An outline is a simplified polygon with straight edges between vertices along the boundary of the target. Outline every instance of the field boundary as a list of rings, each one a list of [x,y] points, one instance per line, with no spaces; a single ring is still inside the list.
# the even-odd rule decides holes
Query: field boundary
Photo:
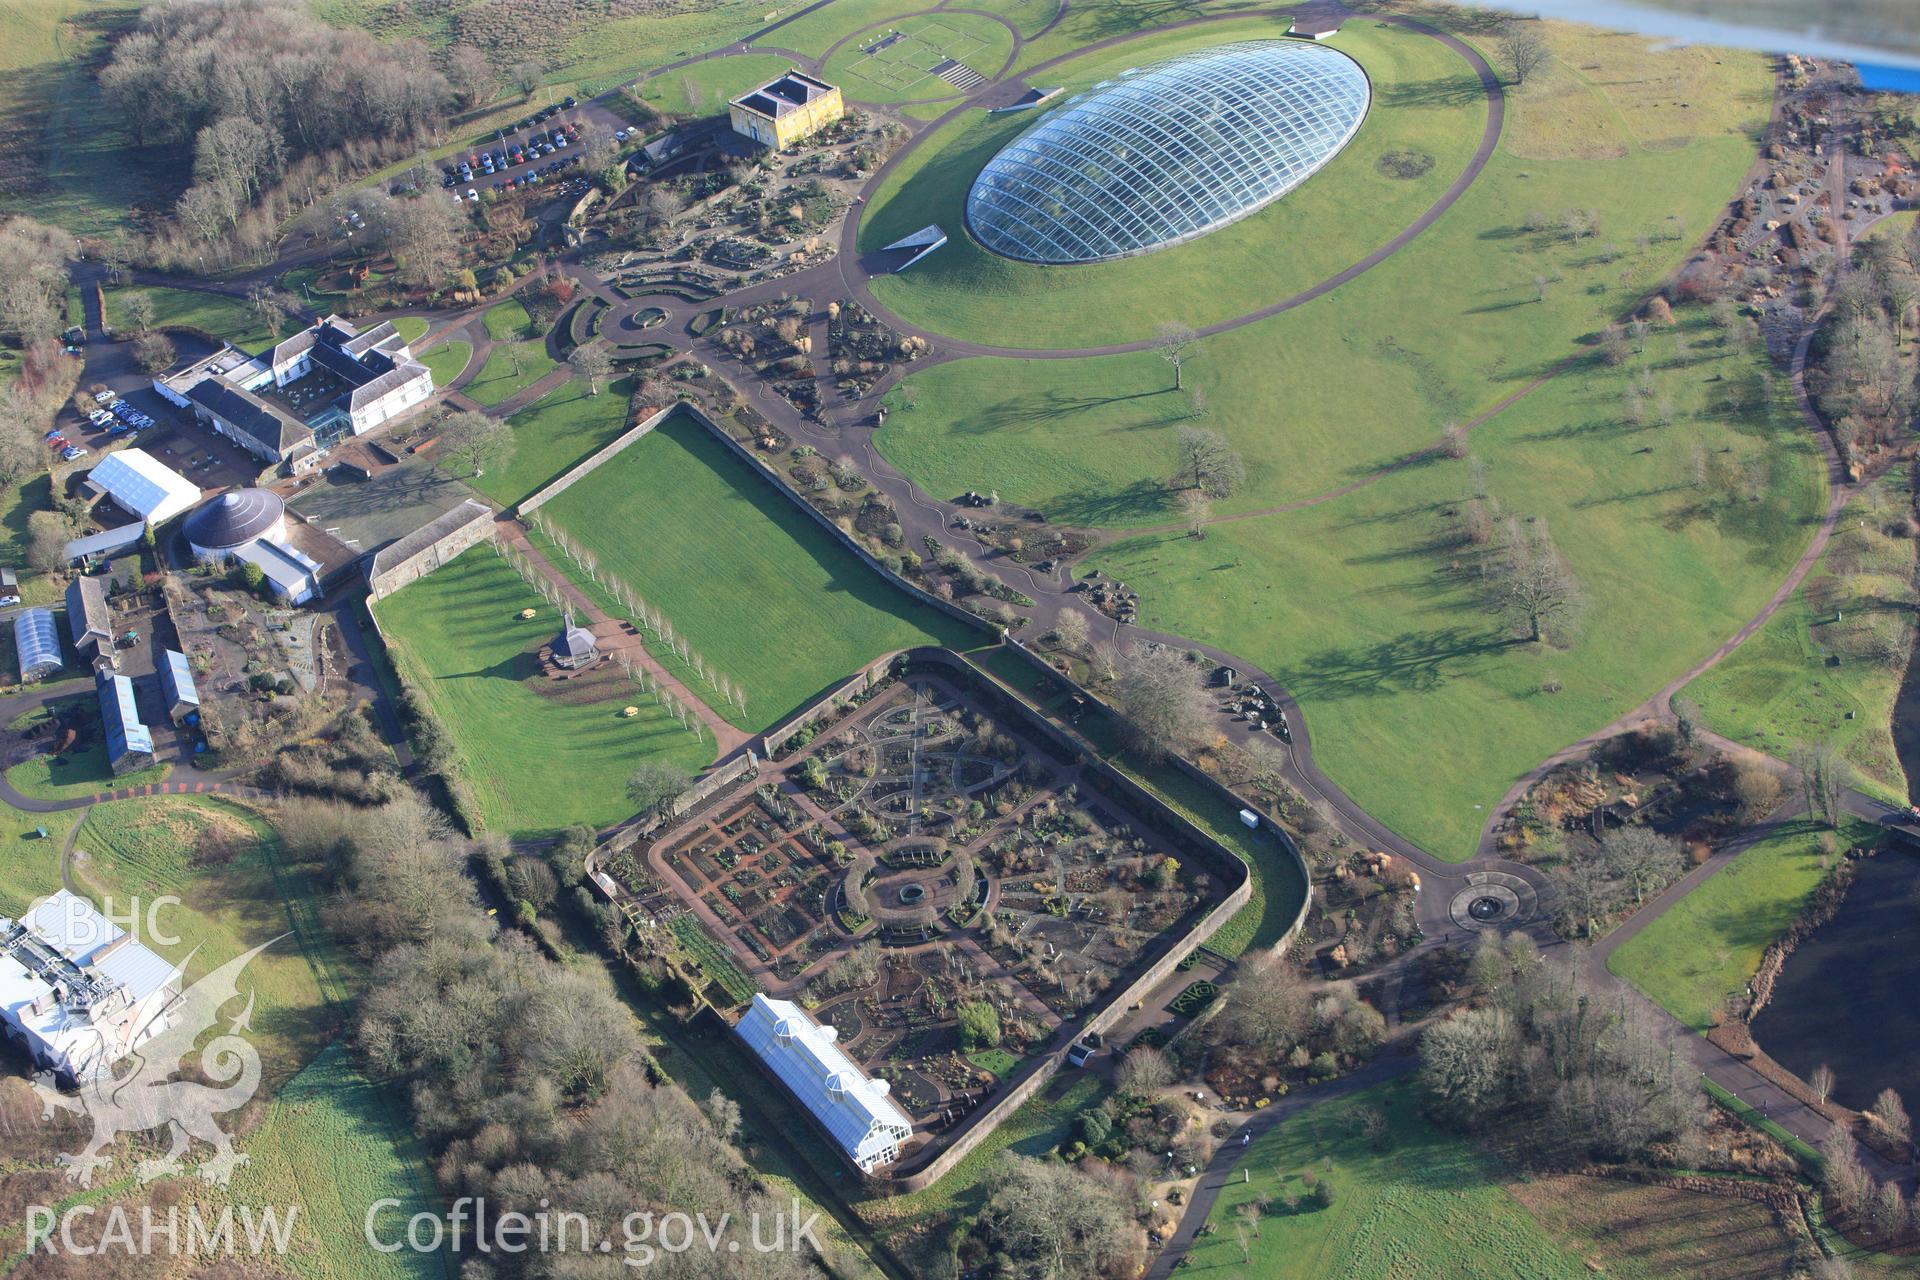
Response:
[[[724,428],[696,406],[682,402],[677,408],[686,412],[713,435],[733,454],[750,465],[751,470],[780,493],[832,538],[885,580],[914,599],[978,630],[989,629],[1004,635],[1003,630],[959,606],[941,599],[882,563],[855,539],[811,504],[763,461],[730,435]]]
[[[659,410],[630,428],[535,493],[518,504],[515,510],[516,517],[523,519],[550,500],[642,439],[670,414],[683,407],[676,404]]]

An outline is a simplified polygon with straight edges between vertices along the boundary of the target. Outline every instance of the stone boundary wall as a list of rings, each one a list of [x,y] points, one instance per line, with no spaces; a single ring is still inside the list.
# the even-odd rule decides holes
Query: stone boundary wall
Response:
[[[515,507],[515,514],[522,519],[596,469],[612,459],[648,434],[669,414],[681,406],[672,405],[657,411],[632,427]]]
[[[446,563],[462,552],[492,536],[494,524],[494,513],[482,503],[468,499],[469,514],[442,534],[395,562],[383,564],[383,558],[392,546],[376,553],[366,565],[371,600],[380,600]],[[462,509],[455,507],[448,516]]]
[[[895,587],[922,603],[983,631],[998,629],[986,620],[950,602],[942,600],[880,562],[862,545],[811,504],[760,458],[733,438],[723,427],[690,403],[679,406],[714,435],[728,450],[741,459],[809,518],[871,569]]]
[[[1274,837],[1298,867],[1305,889],[1301,905],[1289,927],[1271,949],[1277,953],[1293,941],[1304,924],[1311,906],[1312,892],[1311,873],[1298,847],[1282,828],[1254,804],[1239,796],[1211,775],[1178,754],[1168,756],[1168,761],[1226,804],[1260,814],[1260,830]],[[1054,668],[1010,634],[1003,639],[1003,647],[1018,653],[1034,668],[1067,685],[1092,702],[1111,712],[1111,707],[1095,693]],[[1144,789],[1116,770],[1115,775],[1121,777],[1128,786],[1144,793]],[[1155,798],[1152,803],[1166,807]],[[1229,851],[1237,863],[1241,860]]]
[[[700,806],[717,793],[743,778],[758,772],[759,761],[754,752],[749,749],[711,769],[661,813],[621,824],[591,852],[586,861],[589,877],[596,870],[604,853],[622,851],[659,830],[664,824],[677,821]]]
[[[791,739],[812,721],[824,715],[839,711],[869,689],[880,678],[884,678],[897,654],[887,654],[869,664],[853,677],[792,716],[780,725],[766,731],[761,737],[761,754],[769,760],[774,759]]]

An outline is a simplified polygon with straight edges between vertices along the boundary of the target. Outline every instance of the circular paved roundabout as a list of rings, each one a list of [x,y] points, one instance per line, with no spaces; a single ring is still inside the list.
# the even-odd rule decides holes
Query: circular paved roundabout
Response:
[[[1449,914],[1455,926],[1472,931],[1507,931],[1525,924],[1533,918],[1538,905],[1536,892],[1528,882],[1517,875],[1498,871],[1471,873],[1449,902]]]
[[[1402,18],[1349,21],[1331,46],[1360,63],[1373,87],[1367,117],[1348,146],[1302,185],[1253,214],[1195,239],[1133,257],[1055,267],[1020,262],[989,252],[966,231],[964,208],[976,174],[1041,117],[1036,111],[991,112],[967,105],[950,111],[888,162],[868,187],[865,206],[844,228],[840,265],[851,293],[898,329],[936,339],[948,353],[1060,357],[1146,349],[1157,342],[1156,325],[1178,323],[1203,335],[1253,322],[1323,296],[1382,261],[1436,220],[1478,177],[1498,142],[1505,109],[1497,78],[1478,53],[1452,37]],[[975,97],[981,105],[1009,100],[1026,84],[1061,90],[1065,96],[1111,84],[1141,66],[1239,41],[1273,39],[1285,27],[1272,17],[1236,17],[1161,28],[1066,56]],[[891,274],[899,260],[881,249],[931,223],[939,223],[949,242],[905,273]]]

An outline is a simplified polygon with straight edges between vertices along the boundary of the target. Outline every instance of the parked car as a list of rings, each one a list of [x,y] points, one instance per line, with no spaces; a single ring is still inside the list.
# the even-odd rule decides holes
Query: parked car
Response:
[[[90,451],[84,447],[78,446],[70,446],[62,450],[61,457],[64,461],[73,461],[88,455]]]
[[[621,129],[616,131],[614,135],[616,142],[625,143],[631,135],[629,130],[625,129]]]
[[[577,104],[576,97],[569,95],[563,99],[562,107],[569,109],[574,108]]]
[[[21,598],[16,594],[5,594],[0,596],[0,607],[8,607],[17,605],[21,603]]]
[[[93,394],[96,403],[104,405],[115,399],[115,393],[110,390],[103,390]]]

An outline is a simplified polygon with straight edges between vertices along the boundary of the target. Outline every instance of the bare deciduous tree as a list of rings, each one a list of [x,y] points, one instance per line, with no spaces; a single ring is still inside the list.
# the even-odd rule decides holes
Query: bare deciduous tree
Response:
[[[1513,20],[1503,25],[1499,41],[1500,57],[1511,73],[1515,84],[1523,84],[1551,59],[1552,54],[1540,33],[1537,21]]]
[[[1542,521],[1509,520],[1492,581],[1496,603],[1527,628],[1529,639],[1536,643],[1547,639],[1549,631],[1571,623],[1578,610],[1580,595],[1577,583]]]
[[[1155,349],[1172,369],[1174,381],[1173,390],[1178,391],[1184,388],[1184,367],[1193,346],[1198,340],[1197,334],[1189,327],[1178,323],[1168,322],[1158,326]]]
[[[1195,667],[1179,651],[1135,642],[1120,653],[1115,691],[1121,709],[1124,734],[1132,750],[1143,759],[1157,761],[1190,745],[1196,738],[1210,710]]]
[[[1219,499],[1230,496],[1246,479],[1245,463],[1222,433],[1207,428],[1184,426],[1178,430],[1177,444],[1180,466],[1175,483],[1185,489],[1196,490],[1210,498]]]
[[[511,456],[514,445],[512,431],[506,422],[477,411],[463,411],[450,416],[441,428],[443,447],[447,454],[467,469],[472,478],[481,476],[489,462],[506,462]]]
[[[590,395],[598,396],[601,382],[607,379],[612,369],[612,357],[606,347],[597,341],[576,348],[569,359],[576,374],[588,380]]]

